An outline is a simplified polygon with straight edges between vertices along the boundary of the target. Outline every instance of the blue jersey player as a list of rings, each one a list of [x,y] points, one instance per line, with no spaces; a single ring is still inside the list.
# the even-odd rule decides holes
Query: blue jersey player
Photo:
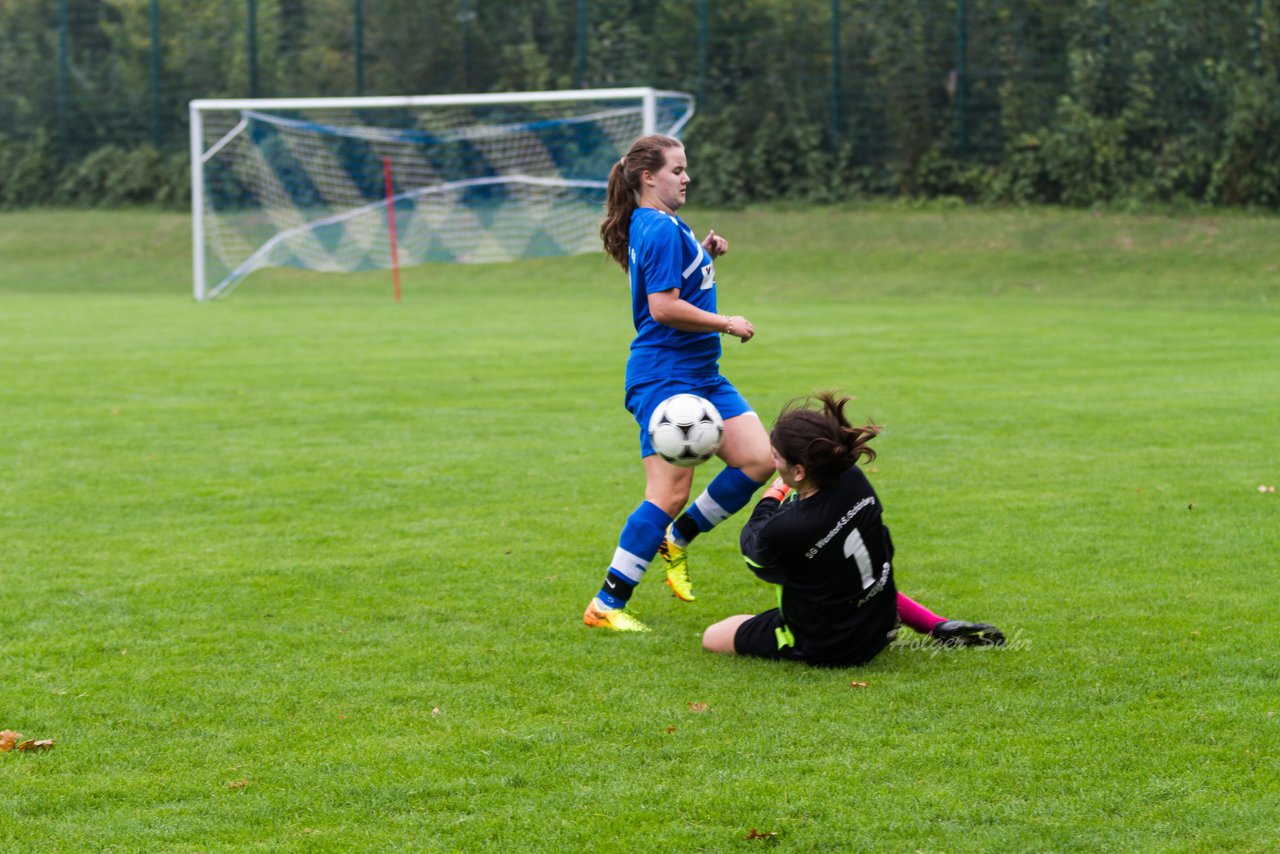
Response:
[[[590,602],[582,619],[589,626],[625,631],[644,631],[648,629],[625,610],[627,602],[655,556],[662,555],[670,588],[681,601],[694,600],[685,551],[691,541],[743,508],[774,472],[768,434],[746,400],[719,372],[722,334],[747,342],[756,334],[746,317],[718,314],[714,260],[728,250],[728,241],[711,231],[701,242],[675,213],[685,202],[689,176],[685,151],[677,139],[659,134],[640,137],[611,171],[608,182],[607,209],[601,232],[606,252],[629,272],[635,334],[626,368],[625,405],[640,426],[640,449],[646,477],[644,500],[627,518],[601,590]],[[677,393],[693,393],[712,402],[724,418],[724,440],[718,455],[727,465],[690,506],[693,469],[676,467],[654,452],[646,430],[651,415],[660,402]]]

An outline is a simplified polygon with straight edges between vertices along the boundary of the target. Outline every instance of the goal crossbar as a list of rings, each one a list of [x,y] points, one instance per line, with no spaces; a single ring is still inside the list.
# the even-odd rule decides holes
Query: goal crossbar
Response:
[[[324,108],[344,109],[394,107],[462,106],[637,99],[665,97],[693,100],[688,93],[644,87],[555,90],[532,92],[515,92],[480,94],[458,94],[403,96],[370,96],[242,99],[197,99],[190,102],[190,108],[202,110],[223,109],[233,110],[248,109],[266,110]]]

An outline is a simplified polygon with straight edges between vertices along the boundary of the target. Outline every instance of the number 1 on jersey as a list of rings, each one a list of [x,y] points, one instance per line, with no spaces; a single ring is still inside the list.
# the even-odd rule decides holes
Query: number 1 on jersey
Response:
[[[855,527],[845,539],[843,549],[845,558],[853,557],[861,575],[864,591],[872,586],[876,581],[869,553],[859,530]]]

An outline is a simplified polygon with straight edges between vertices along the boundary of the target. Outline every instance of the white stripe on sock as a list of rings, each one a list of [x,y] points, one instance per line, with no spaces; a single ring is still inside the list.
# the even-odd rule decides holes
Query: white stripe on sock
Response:
[[[732,514],[728,512],[712,498],[708,492],[704,491],[695,502],[696,507],[713,527],[728,519]]]
[[[639,583],[648,568],[650,562],[642,559],[620,547],[616,551],[609,567],[634,583]]]

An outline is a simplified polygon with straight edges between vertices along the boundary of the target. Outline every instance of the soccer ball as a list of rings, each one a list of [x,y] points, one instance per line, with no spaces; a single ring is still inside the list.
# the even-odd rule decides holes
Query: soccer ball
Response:
[[[692,394],[677,394],[661,402],[651,416],[648,429],[654,450],[667,461],[679,467],[693,467],[706,461],[720,449],[723,436],[723,421],[717,410],[708,400]]]

